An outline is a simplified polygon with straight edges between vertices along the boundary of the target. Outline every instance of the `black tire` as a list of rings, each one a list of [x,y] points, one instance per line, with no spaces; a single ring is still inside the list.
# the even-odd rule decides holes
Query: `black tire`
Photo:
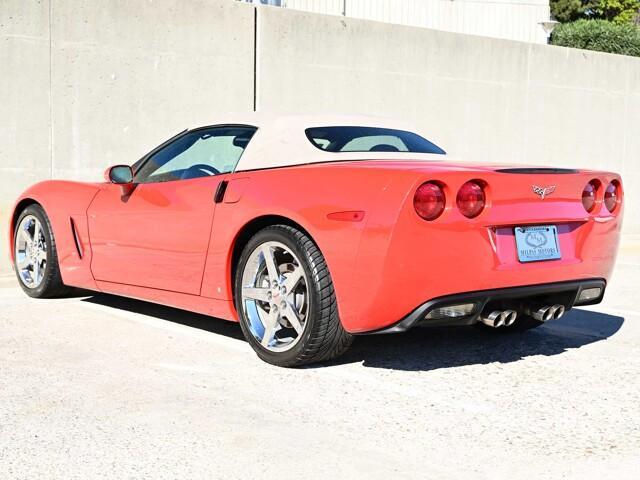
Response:
[[[294,367],[333,359],[344,353],[350,346],[354,337],[343,328],[338,315],[337,302],[332,281],[324,258],[315,243],[304,233],[292,227],[284,225],[273,225],[265,228],[254,235],[244,248],[238,262],[234,281],[235,303],[244,336],[260,358],[273,365],[285,367]],[[281,242],[297,256],[309,280],[309,311],[304,329],[298,342],[289,350],[282,352],[274,352],[266,348],[251,334],[242,303],[242,278],[245,267],[252,252],[264,242]]]
[[[16,223],[14,234],[14,244],[12,247],[15,253],[15,244],[17,241],[17,233],[22,221],[26,216],[31,215],[35,217],[40,223],[47,247],[46,256],[46,260],[43,277],[41,283],[37,286],[33,288],[28,287],[20,276],[20,271],[17,265],[17,258],[14,259],[14,267],[19,284],[25,293],[31,297],[38,298],[52,298],[64,296],[70,292],[70,288],[63,284],[59,267],[55,240],[49,219],[44,210],[39,204],[32,204],[25,208],[20,214]]]

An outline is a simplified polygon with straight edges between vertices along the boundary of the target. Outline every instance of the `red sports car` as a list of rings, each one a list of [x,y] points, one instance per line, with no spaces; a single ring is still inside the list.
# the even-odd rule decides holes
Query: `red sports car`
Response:
[[[347,350],[355,334],[401,332],[417,325],[480,325],[503,331],[519,331],[560,317],[573,306],[600,303],[615,260],[622,220],[622,181],[617,174],[599,171],[450,162],[442,149],[398,122],[366,117],[306,116],[229,118],[214,125],[182,131],[132,165],[116,165],[105,171],[106,182],[45,181],[30,188],[16,202],[10,229],[11,255],[21,287],[32,297],[61,296],[71,286],[147,300],[239,322],[248,341],[263,360],[283,367],[332,359]]]

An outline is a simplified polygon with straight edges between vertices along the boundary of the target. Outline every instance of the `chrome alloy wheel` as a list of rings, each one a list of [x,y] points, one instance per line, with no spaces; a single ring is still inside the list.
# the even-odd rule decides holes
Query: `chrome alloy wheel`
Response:
[[[27,288],[32,289],[36,288],[41,284],[46,270],[47,260],[47,243],[41,223],[34,215],[27,215],[22,219],[16,232],[15,245],[15,253],[16,265],[21,281]]]
[[[253,251],[245,265],[242,277],[242,306],[251,334],[267,350],[275,352],[283,352],[292,348],[301,338],[307,323],[309,311],[309,290],[308,283],[302,264],[293,252],[281,242],[270,241],[261,244]]]

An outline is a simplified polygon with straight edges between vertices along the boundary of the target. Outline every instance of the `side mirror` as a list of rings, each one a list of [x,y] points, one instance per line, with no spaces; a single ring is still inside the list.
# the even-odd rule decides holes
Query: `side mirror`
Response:
[[[127,165],[117,165],[108,168],[105,172],[105,180],[110,183],[122,185],[133,184],[133,171],[131,167]]]

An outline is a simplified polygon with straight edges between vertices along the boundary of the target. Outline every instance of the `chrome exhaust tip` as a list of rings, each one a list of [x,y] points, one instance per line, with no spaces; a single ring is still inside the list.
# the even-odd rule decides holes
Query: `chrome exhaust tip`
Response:
[[[497,311],[492,311],[489,315],[485,316],[481,316],[479,320],[484,324],[489,326],[493,328],[498,328],[504,326],[508,326],[512,325],[515,321],[517,317],[517,312],[513,310],[509,310],[501,311],[495,310]]]
[[[566,310],[565,306],[560,304],[556,304],[554,305],[541,307],[536,310],[527,309],[526,312],[528,314],[538,321],[545,322],[552,320],[561,318],[564,314]]]
[[[504,322],[501,311],[492,311],[489,315],[480,317],[480,321],[484,324],[493,328],[497,328],[503,326]]]
[[[564,315],[565,311],[566,310],[564,306],[560,304],[556,304],[551,307],[553,311],[553,319],[560,319]]]
[[[531,316],[535,319],[539,321],[545,322],[552,319],[553,317],[553,312],[550,312],[551,307],[547,306],[545,306],[531,312]]]
[[[510,326],[514,324],[516,320],[518,315],[517,311],[513,310],[507,310],[505,311],[504,311],[502,315],[503,315],[505,319],[504,322],[504,326]]]

